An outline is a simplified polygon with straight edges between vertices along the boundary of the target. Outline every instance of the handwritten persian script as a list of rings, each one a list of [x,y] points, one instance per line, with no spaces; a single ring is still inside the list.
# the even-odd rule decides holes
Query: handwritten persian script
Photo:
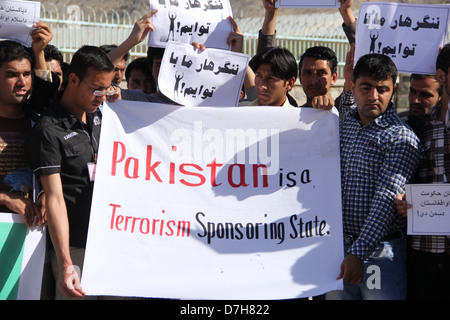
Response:
[[[31,46],[31,41],[30,33],[34,24],[39,21],[40,15],[40,2],[28,1],[0,1],[0,39],[5,39],[17,41],[27,46]]]
[[[172,41],[189,44],[193,42],[203,43],[206,47],[211,48],[228,49],[229,45],[225,42],[232,29],[231,23],[227,17],[232,16],[231,7],[228,0],[159,0],[150,2],[150,10],[159,10],[152,18],[152,22],[155,27],[155,32],[150,33],[148,45],[152,47],[165,47],[169,41]]]
[[[371,2],[362,4],[359,12],[356,39],[355,64],[362,55],[373,53],[379,53],[389,56],[395,63],[399,72],[426,74],[435,74],[435,64],[439,49],[445,41],[448,27],[450,6],[446,5],[424,5]]]
[[[408,211],[408,234],[429,235],[450,235],[450,184],[419,184],[415,185],[406,185],[406,197],[408,202],[412,207]]]

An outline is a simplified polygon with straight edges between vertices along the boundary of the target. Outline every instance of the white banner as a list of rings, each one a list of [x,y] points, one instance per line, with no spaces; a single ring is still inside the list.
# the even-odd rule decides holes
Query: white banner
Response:
[[[406,185],[406,198],[411,207],[408,211],[407,218],[408,224],[407,233],[411,235],[450,235],[450,184],[446,184],[418,184]]]
[[[40,20],[40,2],[30,1],[16,1],[0,1],[0,39],[7,39],[17,41],[27,46],[31,46],[32,39],[31,38],[30,33],[34,24]]]
[[[249,60],[249,56],[242,54],[224,50],[214,49],[207,49],[203,51],[195,50],[192,45],[169,42],[164,53],[159,74],[159,89],[168,98],[184,106],[235,106],[238,104]]]
[[[306,108],[251,107],[181,107],[125,101],[118,101],[109,105],[105,103],[100,147],[82,282],[82,288],[90,295],[105,295],[200,299],[283,299],[313,296],[342,287],[342,282],[337,280],[343,256],[338,115],[336,111],[322,111]]]
[[[435,64],[439,49],[444,43],[448,29],[450,6],[446,5],[435,5],[403,4],[378,2],[363,3],[359,11],[356,33],[355,64],[362,55],[373,53],[378,53],[387,55],[393,60],[397,67],[399,72],[426,74],[436,74]]]
[[[45,231],[43,227],[35,228],[27,228],[22,218],[19,214],[5,213],[0,213],[0,300],[40,300],[41,288],[45,255]]]
[[[228,17],[232,15],[231,7],[228,0],[150,0],[150,11],[157,9],[158,11],[151,19],[156,31],[150,33],[148,45],[154,47],[165,47],[169,41],[173,41],[188,44],[195,42],[203,44],[208,48],[228,49],[231,47],[226,43],[230,32],[234,30]]]
[[[275,6],[280,8],[287,7],[295,7],[316,8],[336,8],[340,7],[340,2],[337,0],[278,0],[275,4]]]

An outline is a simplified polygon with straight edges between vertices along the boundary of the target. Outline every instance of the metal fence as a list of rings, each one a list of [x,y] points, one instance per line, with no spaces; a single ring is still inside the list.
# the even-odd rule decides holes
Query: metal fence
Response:
[[[132,29],[134,22],[140,18],[139,12],[131,12],[112,10],[106,11],[102,9],[95,10],[91,8],[84,10],[75,5],[60,8],[53,4],[45,6],[41,4],[41,20],[47,23],[51,28],[54,35],[52,42],[63,54],[65,61],[69,62],[74,52],[83,45],[88,45],[119,44],[128,36]],[[145,55],[146,51],[146,44],[143,43],[133,48],[131,54],[133,58]]]
[[[63,54],[65,61],[69,62],[74,52],[83,45],[120,44],[128,36],[132,29],[135,22],[141,17],[142,13],[136,11],[132,12],[120,10],[111,9],[107,11],[100,9],[95,10],[91,8],[84,10],[75,5],[68,6],[61,8],[53,4],[47,4],[46,6],[42,5],[41,20],[49,24],[54,35],[52,42]],[[345,56],[349,46],[347,41],[342,39],[325,38],[287,37],[277,36],[278,45],[289,49],[298,58],[309,47],[316,45],[322,45],[327,46],[334,50],[338,56],[339,68],[342,68],[345,61]],[[252,57],[256,54],[257,42],[257,35],[253,34],[245,34],[244,52]],[[147,48],[145,41],[134,47],[130,52],[131,59],[138,57],[146,56]],[[338,70],[338,74],[343,74],[342,70]]]

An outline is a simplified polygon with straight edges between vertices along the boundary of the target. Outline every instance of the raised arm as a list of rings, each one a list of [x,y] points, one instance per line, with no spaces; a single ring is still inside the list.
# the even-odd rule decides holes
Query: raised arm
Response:
[[[339,11],[344,21],[344,26],[348,26],[352,24],[356,21],[356,18],[355,18],[352,10],[353,0],[338,0],[341,4]]]
[[[154,31],[154,27],[151,21],[151,17],[156,14],[158,10],[153,10],[147,14],[137,21],[136,21],[130,34],[127,39],[123,42],[115,49],[109,52],[108,56],[115,67],[127,52],[145,39],[150,31]]]
[[[47,65],[46,63],[44,50],[49,43],[53,39],[53,35],[50,28],[46,23],[40,21],[34,25],[34,28],[30,34],[32,39],[32,49],[34,54],[35,62],[35,70],[47,70]]]
[[[228,37],[227,42],[231,46],[231,51],[243,53],[243,42],[244,38],[242,33],[238,25],[232,17],[229,17],[231,24],[232,22],[233,30]],[[255,82],[254,80],[255,76],[252,69],[248,65],[246,74],[244,80],[244,89],[248,90],[255,87]]]
[[[264,35],[274,35],[276,31],[276,21],[278,12],[278,8],[275,8],[275,4],[277,0],[262,0],[263,5],[265,10],[265,14],[263,24],[261,29],[261,33]]]
[[[275,4],[277,0],[262,0],[262,3],[265,10],[265,13],[262,27],[259,33],[258,37],[258,41],[257,54],[260,54],[276,46],[276,23],[278,11],[278,8],[275,8]]]
[[[339,11],[343,19],[343,27],[344,33],[345,33],[350,44],[355,43],[356,29],[356,19],[354,15],[352,10],[353,0],[338,0],[341,4]]]

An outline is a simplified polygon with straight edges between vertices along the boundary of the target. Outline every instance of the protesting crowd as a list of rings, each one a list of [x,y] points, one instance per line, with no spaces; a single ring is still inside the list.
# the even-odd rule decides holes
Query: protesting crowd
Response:
[[[450,43],[441,47],[436,60],[431,62],[436,70],[435,74],[411,74],[409,88],[409,111],[400,115],[392,101],[397,89],[398,67],[388,55],[377,53],[364,54],[355,61],[357,19],[353,13],[353,0],[339,0],[342,27],[350,45],[342,77],[345,81],[342,93],[336,98],[329,92],[338,79],[336,52],[325,46],[312,46],[296,57],[286,48],[277,46],[276,28],[279,9],[275,5],[278,0],[261,0],[264,11],[263,24],[259,32],[257,54],[250,59],[238,93],[238,107],[267,106],[289,108],[313,108],[325,113],[335,108],[339,113],[339,127],[344,258],[335,276],[344,282],[343,290],[335,290],[310,299],[345,300],[406,300],[450,299],[450,239],[448,235],[407,235],[407,213],[411,203],[405,194],[405,184],[447,183],[450,178],[450,133],[448,128],[450,101]],[[0,199],[1,211],[20,214],[29,228],[45,226],[48,234],[41,299],[113,299],[86,295],[80,283],[89,225],[102,122],[102,103],[122,100],[182,106],[161,91],[161,71],[165,48],[148,46],[147,58],[138,58],[130,62],[129,51],[148,37],[159,26],[152,24],[152,17],[159,13],[155,9],[137,21],[125,42],[113,45],[83,46],[77,50],[70,61],[64,61],[61,52],[50,43],[53,37],[51,28],[42,21],[33,26],[31,48],[12,40],[0,41],[0,150],[1,166]],[[231,52],[244,53],[244,36],[236,22],[229,16],[233,30],[226,40]],[[368,266],[379,268],[382,288],[368,288]],[[306,97],[306,103],[300,104],[290,93],[298,80]],[[201,51],[209,49],[206,44],[193,42],[193,49]],[[11,186],[19,180],[21,184],[20,190]],[[127,89],[119,87],[125,78]]]

